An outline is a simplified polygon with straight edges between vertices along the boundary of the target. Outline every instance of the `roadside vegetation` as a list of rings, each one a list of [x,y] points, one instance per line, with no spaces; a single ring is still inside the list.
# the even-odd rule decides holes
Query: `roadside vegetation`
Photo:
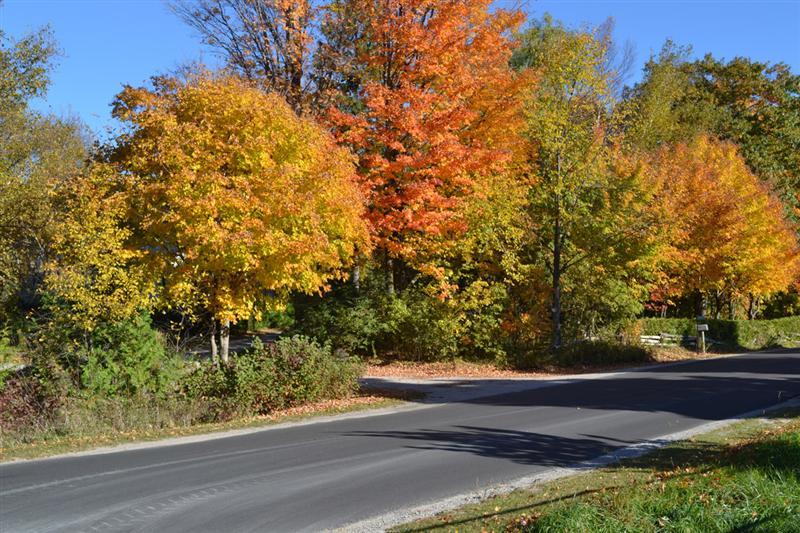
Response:
[[[682,441],[642,457],[623,461],[618,465],[541,484],[531,488],[496,497],[428,519],[394,528],[393,532],[435,531],[450,532],[488,532],[593,531],[604,532],[641,531],[800,531],[797,519],[800,507],[800,413],[795,411],[781,413],[777,418],[744,421],[723,429]]]
[[[61,52],[48,28],[21,37],[0,33],[0,427],[9,446],[114,433],[174,431],[242,420],[327,401],[358,397],[358,378],[369,360],[488,366],[503,371],[567,371],[635,365],[688,355],[698,322],[707,325],[712,350],[725,352],[800,344],[800,196],[800,78],[785,65],[741,59],[695,58],[690,50],[669,42],[647,62],[640,82],[626,87],[631,51],[615,45],[611,20],[597,27],[569,28],[548,16],[526,21],[522,11],[495,8],[486,0],[375,3],[367,0],[299,1],[268,9],[272,2],[176,0],[172,9],[227,60],[217,72],[195,64],[170,74],[156,73],[145,86],[125,86],[111,104],[118,128],[100,142],[79,120],[39,112],[30,102],[46,96],[50,75]],[[233,353],[231,339],[262,326],[282,331],[282,340]],[[666,333],[681,336],[675,347],[647,347],[640,336]]]
[[[332,353],[330,348],[301,337],[286,338],[266,346],[257,342],[249,349],[233,357],[229,363],[221,366],[208,361],[186,364],[175,355],[168,356],[156,333],[141,321],[138,328],[132,327],[128,338],[112,339],[110,345],[93,347],[90,352],[69,354],[73,357],[87,359],[78,385],[64,368],[33,365],[5,376],[0,398],[0,426],[3,430],[2,456],[6,458],[46,451],[76,449],[143,438],[173,436],[250,425],[277,413],[285,415],[303,406],[317,406],[302,412],[307,415],[390,404],[392,397],[384,393],[359,392],[358,378],[361,372],[361,362],[354,358]],[[148,334],[154,343],[145,346],[140,340]]]

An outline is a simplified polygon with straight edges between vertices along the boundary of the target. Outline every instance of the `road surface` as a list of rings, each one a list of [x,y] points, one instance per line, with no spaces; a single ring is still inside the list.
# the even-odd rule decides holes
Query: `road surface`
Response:
[[[411,507],[598,457],[610,451],[771,405],[800,394],[800,354],[783,351],[708,360],[630,372],[496,396],[473,399],[380,415],[263,431],[229,438],[95,455],[74,456],[0,465],[0,531],[15,531],[315,531],[336,528],[399,509]]]

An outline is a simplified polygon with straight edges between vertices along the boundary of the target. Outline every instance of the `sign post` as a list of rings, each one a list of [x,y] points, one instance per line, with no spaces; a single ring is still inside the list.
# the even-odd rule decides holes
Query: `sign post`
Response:
[[[705,332],[709,329],[707,324],[697,324],[697,329],[699,336],[698,348],[701,353],[706,353]]]

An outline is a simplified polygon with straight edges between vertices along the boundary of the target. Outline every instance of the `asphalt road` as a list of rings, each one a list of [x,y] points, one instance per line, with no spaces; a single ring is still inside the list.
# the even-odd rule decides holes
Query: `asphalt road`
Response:
[[[224,439],[111,453],[0,465],[0,531],[22,531],[315,531],[339,527],[398,509],[419,505],[536,473],[590,459],[619,448],[775,404],[800,393],[800,353],[779,352],[710,360],[621,374],[531,390],[387,414],[258,432]]]

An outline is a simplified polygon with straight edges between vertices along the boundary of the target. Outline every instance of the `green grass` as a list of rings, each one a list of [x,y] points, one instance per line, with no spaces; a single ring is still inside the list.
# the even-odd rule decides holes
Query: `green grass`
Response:
[[[429,519],[398,527],[394,532],[437,531],[480,532],[489,531],[618,533],[623,532],[800,532],[800,411],[781,414],[792,418],[767,421],[753,420],[738,423],[725,429],[678,443],[643,457],[626,461],[620,465],[543,484],[527,490],[520,490]]]

